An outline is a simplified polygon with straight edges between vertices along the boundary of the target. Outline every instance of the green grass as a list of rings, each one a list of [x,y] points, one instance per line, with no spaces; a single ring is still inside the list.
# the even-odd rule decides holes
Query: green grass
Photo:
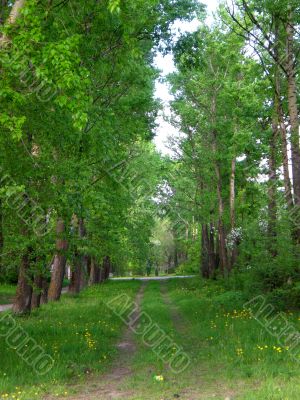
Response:
[[[195,278],[183,280],[173,280],[165,282],[152,281],[147,283],[140,308],[191,357],[191,364],[188,369],[177,375],[172,372],[167,364],[163,363],[151,348],[145,345],[141,336],[135,336],[137,350],[132,361],[133,374],[121,381],[122,389],[131,391],[130,400],[169,400],[178,396],[184,399],[223,400],[227,397],[236,400],[294,400],[300,398],[300,365],[290,357],[288,349],[283,348],[250,314],[243,309],[244,297],[240,291],[226,291],[222,282],[205,282]],[[55,360],[54,368],[46,376],[38,376],[17,357],[14,350],[8,348],[4,340],[0,337],[0,399],[7,399],[2,395],[9,393],[15,395],[7,398],[24,400],[41,399],[43,394],[49,392],[62,396],[75,392],[74,385],[80,383],[89,385],[88,375],[92,372],[101,373],[107,370],[116,356],[115,344],[120,338],[124,325],[119,318],[110,312],[102,303],[125,291],[133,299],[141,283],[137,281],[109,282],[104,285],[89,288],[76,297],[65,296],[60,302],[47,305],[36,311],[30,317],[18,318],[18,322]],[[300,314],[296,312],[289,312],[285,316],[300,331]],[[155,381],[154,376],[163,375],[163,380],[159,382]],[[161,290],[163,286],[168,288],[167,295],[163,295]],[[171,300],[171,306],[166,302],[166,298]]]
[[[245,387],[234,398],[246,400],[292,400],[300,397],[300,386],[298,377],[300,373],[300,363],[295,361],[290,355],[288,350],[284,348],[277,342],[276,338],[271,335],[254,319],[243,308],[244,299],[241,292],[226,292],[221,283],[213,282],[205,282],[197,280],[186,280],[181,282],[175,281],[169,282],[170,294],[172,299],[177,305],[189,324],[189,347],[194,359],[194,364],[207,366],[208,370],[213,371],[211,378],[217,373],[218,379],[227,385],[236,384],[241,381]],[[288,312],[285,317],[300,331],[300,312]]]
[[[274,337],[268,334],[264,328],[243,309],[244,298],[241,292],[228,291],[218,282],[204,282],[197,279],[173,280],[162,284],[167,285],[169,295],[181,317],[175,324],[170,316],[170,308],[164,302],[160,293],[160,282],[149,282],[145,292],[142,308],[162,330],[172,337],[175,343],[182,346],[191,358],[191,366],[179,375],[174,375],[168,366],[162,363],[149,346],[145,346],[141,338],[137,337],[139,350],[134,360],[134,373],[125,383],[126,388],[135,388],[136,395],[132,395],[131,400],[140,400],[144,398],[156,400],[167,400],[177,395],[183,398],[223,400],[227,397],[242,400],[292,400],[300,398],[300,385],[299,381],[300,365],[293,360],[286,349],[279,345]],[[300,329],[299,313],[287,313],[286,316],[294,326]],[[162,375],[164,379],[161,383],[154,380],[154,375]]]
[[[4,284],[0,284],[0,305],[8,304],[12,303],[16,290],[16,286],[14,285]]]
[[[17,355],[15,350],[7,345],[4,337],[0,337],[0,399],[7,399],[7,393],[10,399],[30,400],[41,398],[43,393],[53,393],[59,396],[70,391],[65,384],[81,382],[91,372],[101,372],[107,369],[115,355],[116,351],[115,344],[121,336],[124,326],[121,320],[116,316],[105,306],[106,302],[125,291],[132,299],[141,284],[137,282],[109,282],[102,285],[90,287],[77,296],[64,295],[60,302],[48,304],[33,312],[30,316],[16,318],[17,322],[55,361],[54,365],[50,372],[45,375],[38,375]]]

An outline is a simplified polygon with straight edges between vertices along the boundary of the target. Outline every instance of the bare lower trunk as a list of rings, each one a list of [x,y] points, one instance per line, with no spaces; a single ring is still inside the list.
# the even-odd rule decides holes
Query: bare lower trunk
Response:
[[[231,270],[227,260],[226,239],[225,229],[223,221],[224,207],[222,196],[221,175],[219,167],[217,163],[215,163],[215,169],[217,180],[217,192],[218,198],[219,220],[219,229],[218,227],[219,232],[218,236],[219,240],[219,252],[221,269],[224,275],[227,271]]]
[[[291,142],[292,164],[294,199],[294,203],[296,207],[296,213],[293,218],[300,224],[299,211],[300,213],[300,159],[299,136],[299,122],[298,115],[297,92],[295,60],[294,45],[294,35],[292,11],[289,11],[289,19],[286,25],[287,41],[287,67],[288,89],[288,105],[291,129]],[[300,242],[300,233],[298,227],[297,232],[297,241]]]
[[[214,231],[214,227],[212,223],[210,225],[210,231],[208,236],[209,238],[208,256],[209,268],[209,276],[212,277],[214,276],[216,267],[216,263],[215,246]]]
[[[91,261],[90,269],[90,273],[89,284],[91,285],[96,284],[100,282],[100,271],[99,267],[96,262],[94,258],[92,258]]]
[[[236,237],[234,233],[235,227],[235,190],[236,168],[236,158],[234,157],[231,162],[230,188],[230,215],[231,229],[233,241],[232,246],[231,253],[231,257],[230,262],[228,259],[228,263],[230,263],[230,268],[231,268],[235,265],[238,255],[238,250]]]
[[[31,307],[32,309],[37,308],[40,306],[41,302],[42,289],[43,281],[43,277],[39,274],[35,276],[34,281],[32,297],[31,303]]]
[[[292,189],[290,176],[289,165],[288,147],[287,132],[286,128],[282,101],[281,100],[281,89],[279,69],[277,65],[275,73],[275,102],[278,121],[279,130],[281,138],[281,147],[283,170],[284,181],[285,193],[285,197],[287,204],[289,210],[292,210],[294,206],[294,202],[292,194]]]
[[[201,246],[201,255],[202,253],[201,260],[201,273],[203,278],[209,278],[209,254],[208,256],[209,249],[208,251],[209,245],[209,241],[207,224],[202,224]]]
[[[88,280],[87,267],[87,257],[83,254],[77,251],[75,255],[74,267],[71,276],[71,280],[69,288],[70,292],[75,294],[80,292],[87,284]],[[79,239],[82,240],[86,235],[86,231],[84,225],[84,221],[81,217],[78,221],[78,231]]]
[[[66,263],[66,251],[68,247],[68,243],[65,237],[66,235],[65,222],[61,217],[57,222],[57,227],[56,231],[57,235],[56,246],[56,255],[55,253],[52,269],[51,280],[48,292],[48,301],[56,301],[60,299],[65,271]]]
[[[276,182],[277,184],[276,165],[276,141],[278,132],[277,123],[277,118],[275,114],[274,114],[272,126],[272,134],[270,139],[269,152],[269,171],[268,194],[268,225],[269,247],[270,251],[273,256],[277,255],[276,254],[276,245],[274,240],[276,237],[277,213],[277,204],[276,199],[277,189]]]
[[[18,282],[16,294],[13,306],[13,312],[17,314],[28,313],[31,309],[32,287],[30,283],[29,269],[30,267],[30,250],[26,249],[24,254],[22,257],[19,272]]]
[[[81,283],[82,265],[82,261],[80,256],[77,252],[77,254],[75,254],[75,261],[72,272],[71,273],[71,278],[69,288],[69,292],[74,294],[78,294],[80,291],[81,287]]]
[[[2,258],[4,243],[3,226],[3,215],[2,202],[0,198],[0,274],[2,275],[4,271],[3,270],[3,256]]]
[[[111,257],[107,256],[105,258],[104,256],[103,263],[103,281],[107,280],[109,277],[110,272],[111,268],[111,263],[110,258]]]
[[[46,278],[43,278],[42,283],[42,287],[40,303],[42,306],[42,304],[46,304],[48,301],[48,292],[49,284]]]
[[[233,158],[231,162],[231,167],[230,186],[230,213],[231,227],[232,231],[235,227],[235,182],[236,162],[236,158]]]

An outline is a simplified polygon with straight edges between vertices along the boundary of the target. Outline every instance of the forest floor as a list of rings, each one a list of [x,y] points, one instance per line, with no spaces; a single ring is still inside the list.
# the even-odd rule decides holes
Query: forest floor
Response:
[[[47,375],[34,374],[17,356],[14,349],[8,349],[0,336],[0,399],[19,400],[37,399],[102,400],[122,399],[135,400],[169,400],[173,399],[198,400],[206,399],[225,400],[292,400],[300,398],[300,364],[291,357],[289,350],[283,346],[259,324],[243,306],[242,294],[237,291],[227,291],[221,282],[205,282],[195,279],[141,282],[109,282],[101,286],[89,288],[76,297],[65,295],[60,303],[46,305],[29,317],[19,318],[18,322],[28,334],[36,338],[37,342],[53,356],[55,364]],[[154,335],[146,337],[141,334],[150,321],[170,338],[175,354],[179,345],[190,360],[188,367],[180,373],[175,373],[163,348],[153,346],[155,339]],[[143,312],[143,317],[131,327],[126,325],[120,317],[122,305],[113,312],[107,304],[114,304],[118,297],[130,301],[135,301],[136,307],[131,319]],[[300,313],[289,312],[284,315],[296,329],[300,330]]]

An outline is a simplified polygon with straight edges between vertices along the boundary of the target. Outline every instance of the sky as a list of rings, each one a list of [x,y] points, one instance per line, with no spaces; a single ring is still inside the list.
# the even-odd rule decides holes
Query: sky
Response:
[[[170,117],[170,108],[169,103],[172,99],[172,96],[169,92],[167,83],[163,83],[158,81],[156,83],[156,97],[162,101],[163,109],[159,114],[157,120],[158,127],[156,131],[156,135],[154,142],[158,150],[163,154],[172,154],[172,150],[169,150],[166,143],[169,137],[175,137],[179,135],[179,133],[176,128],[169,124],[163,117]],[[160,54],[158,54],[155,59],[154,65],[161,71],[161,77],[164,78],[170,73],[174,72],[175,68],[172,55],[170,54],[164,57]],[[179,22],[174,24],[174,30],[184,32],[192,32],[196,30],[199,25],[199,21],[195,20],[189,23]],[[212,13],[216,10],[219,0],[201,0],[201,2],[207,5],[207,9],[209,14],[206,21],[209,25],[213,19]]]

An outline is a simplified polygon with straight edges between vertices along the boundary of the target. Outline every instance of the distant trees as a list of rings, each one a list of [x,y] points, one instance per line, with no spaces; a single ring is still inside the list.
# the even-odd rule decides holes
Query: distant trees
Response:
[[[218,274],[226,276],[231,273],[232,268],[268,270],[272,262],[273,276],[279,276],[286,282],[299,274],[299,209],[297,205],[298,178],[299,126],[299,114],[297,104],[298,49],[299,44],[296,26],[299,20],[298,5],[293,1],[278,2],[236,1],[220,7],[219,16],[212,28],[201,26],[197,32],[183,35],[174,48],[175,61],[178,71],[169,77],[175,99],[172,103],[173,122],[184,133],[174,145],[177,155],[172,162],[178,178],[171,179],[172,192],[166,198],[170,205],[176,205],[191,228],[196,221],[200,238],[198,260],[204,277],[214,277]],[[187,242],[192,243],[195,239],[190,228]],[[292,151],[289,161],[289,147]],[[284,258],[286,266],[282,267]]]

